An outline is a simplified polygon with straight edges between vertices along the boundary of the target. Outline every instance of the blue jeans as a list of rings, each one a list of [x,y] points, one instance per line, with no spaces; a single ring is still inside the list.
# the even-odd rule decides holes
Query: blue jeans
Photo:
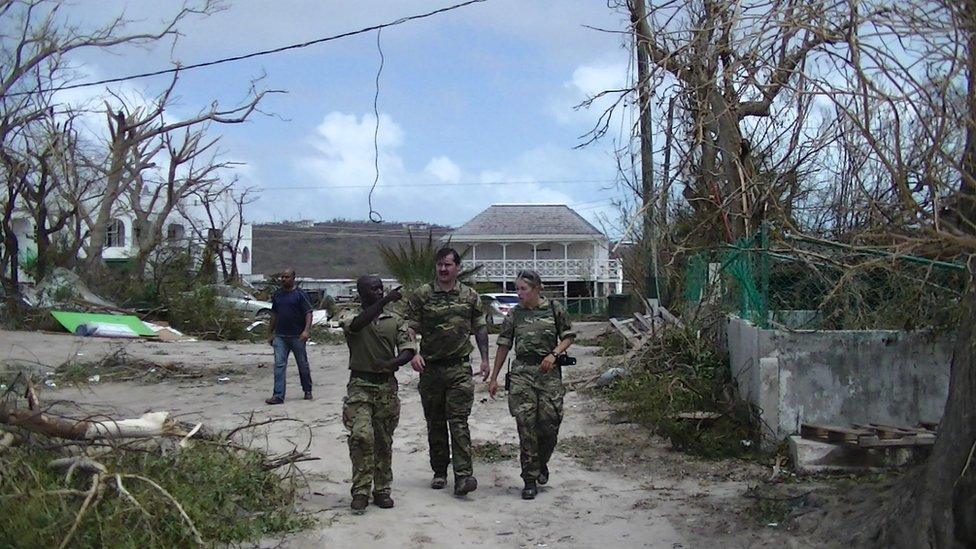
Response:
[[[289,352],[293,354],[298,367],[300,379],[303,391],[308,392],[312,391],[312,385],[309,364],[307,356],[305,343],[298,336],[285,336],[275,335],[272,344],[274,351],[274,389],[273,396],[285,398],[286,370]]]

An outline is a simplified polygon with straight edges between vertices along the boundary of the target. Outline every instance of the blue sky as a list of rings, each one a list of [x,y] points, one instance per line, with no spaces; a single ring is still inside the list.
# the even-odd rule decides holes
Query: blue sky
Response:
[[[597,91],[624,84],[630,64],[622,36],[583,27],[626,30],[626,17],[593,0],[490,0],[458,10],[383,30],[382,41],[385,63],[380,82],[380,177],[373,203],[384,219],[459,225],[492,203],[537,202],[570,204],[596,224],[600,215],[614,216],[608,200],[621,194],[612,185],[616,170],[611,137],[621,134],[619,121],[604,140],[583,150],[573,150],[603,108],[578,113],[572,106]],[[178,84],[173,114],[186,115],[207,107],[213,99],[228,106],[244,97],[251,79],[264,74],[261,87],[288,91],[267,97],[261,108],[274,116],[257,115],[244,125],[213,128],[220,136],[225,159],[246,163],[237,171],[242,184],[261,188],[260,197],[246,213],[253,222],[293,219],[366,219],[368,185],[373,181],[373,85],[379,63],[375,32],[302,49],[185,73]],[[328,36],[447,6],[452,0],[231,2],[225,11],[180,25],[183,35],[172,50],[169,43],[151,48],[84,53],[73,59],[91,80],[168,67],[175,60],[189,64]],[[82,26],[103,20],[124,10],[135,28],[152,25],[167,14],[159,2],[80,2],[67,14]],[[112,86],[125,93],[153,96],[169,82],[164,76]],[[104,91],[94,88],[71,95],[81,97]],[[480,184],[531,180],[534,184]]]

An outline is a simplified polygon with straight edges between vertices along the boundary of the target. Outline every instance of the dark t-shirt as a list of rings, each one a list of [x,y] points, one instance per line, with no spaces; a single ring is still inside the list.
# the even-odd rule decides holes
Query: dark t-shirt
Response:
[[[275,335],[290,337],[298,337],[305,328],[306,316],[313,309],[309,297],[301,290],[296,288],[290,291],[278,290],[272,298],[272,311],[276,314]]]

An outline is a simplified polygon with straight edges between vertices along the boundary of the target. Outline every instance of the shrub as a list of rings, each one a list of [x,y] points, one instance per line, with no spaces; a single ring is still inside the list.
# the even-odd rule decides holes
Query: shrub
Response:
[[[185,333],[194,335],[203,339],[218,340],[240,340],[247,339],[247,330],[248,320],[239,312],[219,302],[213,286],[198,286],[194,290],[173,295],[168,299],[168,320],[172,326]]]

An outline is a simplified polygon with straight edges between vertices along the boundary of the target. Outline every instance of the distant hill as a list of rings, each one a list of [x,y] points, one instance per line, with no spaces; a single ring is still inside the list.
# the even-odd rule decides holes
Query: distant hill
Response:
[[[408,234],[412,233],[415,239],[426,241],[428,231],[432,231],[436,240],[453,228],[416,222],[392,222],[374,223],[367,221],[334,220],[325,222],[314,222],[308,221],[254,224],[252,235],[252,273],[269,275],[292,266],[300,277],[327,278],[353,278],[363,274],[389,275],[378,253],[378,245],[396,246],[409,243]]]

